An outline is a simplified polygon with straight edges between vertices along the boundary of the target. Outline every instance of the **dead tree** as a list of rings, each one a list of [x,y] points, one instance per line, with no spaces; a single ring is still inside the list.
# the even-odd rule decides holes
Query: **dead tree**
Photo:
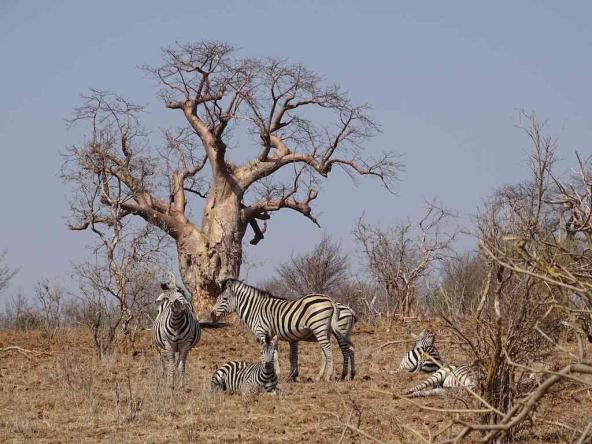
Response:
[[[219,280],[238,276],[242,258],[242,241],[248,226],[253,230],[252,245],[261,241],[272,213],[284,209],[294,210],[317,224],[311,204],[319,195],[314,183],[330,174],[334,167],[340,167],[353,175],[370,175],[378,178],[388,187],[399,168],[396,157],[387,152],[375,157],[365,154],[364,145],[379,129],[368,113],[368,106],[353,104],[346,93],[336,86],[325,86],[320,76],[300,65],[276,59],[240,58],[233,47],[221,42],[201,42],[174,46],[163,50],[163,65],[143,68],[158,82],[165,106],[182,116],[182,128],[165,132],[166,146],[159,154],[138,120],[144,108],[118,96],[95,90],[84,96],[83,105],[76,109],[73,121],[87,124],[91,131],[86,141],[70,150],[64,175],[79,191],[92,186],[97,192],[92,210],[88,205],[74,206],[72,229],[81,230],[100,224],[113,225],[116,221],[107,209],[118,206],[117,219],[138,216],[167,233],[176,243],[181,276],[188,289],[195,294],[198,307],[219,292]],[[190,209],[201,204],[193,199],[204,199],[200,223],[192,218]]]
[[[411,316],[416,308],[416,300],[419,286],[421,282],[431,271],[435,263],[446,257],[455,238],[455,234],[448,234],[443,231],[443,226],[451,215],[443,209],[430,204],[426,213],[417,225],[410,223],[400,224],[390,229],[386,230],[367,224],[361,218],[354,230],[354,236],[360,244],[367,263],[368,270],[372,276],[383,288],[389,299],[389,313],[391,317],[397,314]]]
[[[14,276],[18,270],[13,270],[5,263],[6,251],[2,251],[0,254],[0,292],[1,292],[8,287],[10,281]]]

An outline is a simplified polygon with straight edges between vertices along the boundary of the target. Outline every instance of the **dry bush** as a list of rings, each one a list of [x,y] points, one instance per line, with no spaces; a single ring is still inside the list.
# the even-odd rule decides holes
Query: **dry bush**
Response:
[[[264,288],[274,294],[295,298],[308,294],[317,293],[326,294],[353,308],[359,318],[369,320],[380,316],[384,307],[381,303],[384,299],[380,289],[377,285],[352,278],[351,265],[349,258],[340,245],[328,236],[324,236],[318,244],[309,252],[296,256],[292,256],[290,260],[276,267],[276,276],[263,284]]]
[[[326,294],[333,296],[347,283],[349,276],[349,262],[348,257],[342,250],[340,245],[325,235],[321,240],[310,252],[297,256],[292,256],[290,260],[276,268],[277,277],[266,285],[279,294],[291,297],[299,297],[303,295],[315,293]]]
[[[487,265],[478,253],[466,252],[452,257],[441,262],[438,279],[431,283],[421,304],[429,316],[442,316],[455,321],[472,318],[478,307],[483,290],[484,284],[487,280]]]
[[[360,219],[354,229],[354,235],[361,247],[369,274],[382,289],[386,295],[386,316],[394,319],[395,315],[411,316],[418,309],[417,302],[422,289],[426,284],[426,280],[438,262],[442,261],[450,252],[456,233],[449,234],[444,231],[445,226],[449,221],[451,213],[430,203],[424,216],[417,224],[405,223],[386,229],[371,225]],[[377,308],[372,305],[369,310],[373,311]]]
[[[50,282],[48,279],[42,279],[37,284],[35,290],[35,295],[39,306],[39,310],[43,320],[43,332],[48,341],[52,341],[57,333],[63,326],[63,305],[65,293],[64,289],[58,284]]]
[[[578,329],[573,321],[576,316],[588,316],[592,307],[592,276],[589,250],[592,246],[590,167],[580,160],[579,176],[583,185],[578,189],[574,186],[567,187],[552,174],[555,161],[555,141],[542,134],[542,126],[533,116],[526,116],[529,125],[524,128],[534,146],[529,158],[532,178],[519,184],[500,188],[489,201],[478,219],[477,228],[482,257],[488,271],[474,322],[461,324],[446,318],[449,325],[472,355],[481,372],[481,402],[487,408],[479,424],[464,422],[465,427],[457,438],[461,439],[476,429],[483,433],[482,442],[509,441],[532,427],[534,419],[532,414],[554,385],[576,382],[585,389],[591,389],[592,362],[588,358],[583,328]],[[579,351],[570,353],[559,341],[560,332],[566,325],[574,331]],[[592,437],[590,427],[575,430],[578,442],[585,442]],[[560,359],[549,360],[551,353],[558,351]],[[540,380],[538,384],[532,384],[533,377]]]
[[[75,266],[73,275],[79,284],[79,297],[83,303],[79,314],[82,323],[90,328],[99,358],[111,351],[119,328],[125,341],[133,346],[138,329],[151,325],[155,295],[158,294],[157,283],[166,244],[164,236],[150,225],[136,227],[117,222],[109,229],[92,228],[98,240],[94,248],[94,259],[86,261]]]
[[[41,328],[43,324],[43,320],[41,315],[37,309],[32,304],[22,292],[20,289],[17,293],[9,297],[5,307],[2,322],[3,329],[10,329],[20,331],[24,331],[33,330]]]
[[[383,302],[387,299],[383,290],[374,283],[361,280],[349,280],[342,285],[336,294],[336,298],[341,302],[351,307],[355,312],[358,318],[368,322],[375,322],[381,319],[381,313],[385,312],[385,306]]]

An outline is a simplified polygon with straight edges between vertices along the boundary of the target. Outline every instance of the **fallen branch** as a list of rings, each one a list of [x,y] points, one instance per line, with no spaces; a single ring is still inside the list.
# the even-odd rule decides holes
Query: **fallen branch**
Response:
[[[2,349],[1,347],[0,352],[8,352],[13,351],[21,354],[29,359],[32,359],[32,357],[47,356],[51,356],[52,354],[48,352],[38,351],[25,349],[18,346],[8,346],[3,348]]]

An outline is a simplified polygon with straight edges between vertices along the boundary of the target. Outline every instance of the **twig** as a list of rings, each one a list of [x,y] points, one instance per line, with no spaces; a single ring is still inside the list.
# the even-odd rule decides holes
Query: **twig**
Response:
[[[338,439],[337,444],[340,444],[343,440],[345,436],[345,434],[349,427],[345,426],[344,425],[342,433],[339,440]],[[354,411],[353,409],[352,409],[347,420],[347,424],[349,424],[353,415]]]
[[[407,425],[401,424],[401,425],[403,428],[408,430],[416,436],[423,442],[429,444],[431,442],[424,437],[418,431]]]
[[[403,340],[389,341],[385,343],[373,350],[370,354],[371,355],[384,348],[389,347],[387,346],[403,343],[415,342],[416,340],[415,338],[411,338],[413,339]]]
[[[589,438],[590,432],[592,432],[592,419],[587,425],[579,440],[578,440],[577,444],[583,444],[587,441],[586,440],[588,436]]]
[[[336,414],[331,412],[326,412],[337,418],[338,422],[342,425],[359,434],[373,441],[378,443],[385,444],[384,442],[374,437],[366,432],[348,423],[343,423],[340,418],[340,416]]]
[[[456,409],[440,408],[425,406],[411,399],[404,396],[399,395],[395,393],[383,390],[375,389],[370,389],[370,391],[377,393],[390,395],[394,397],[408,402],[416,406],[421,409],[426,410],[439,412],[452,413],[488,413],[492,411],[491,409]]]

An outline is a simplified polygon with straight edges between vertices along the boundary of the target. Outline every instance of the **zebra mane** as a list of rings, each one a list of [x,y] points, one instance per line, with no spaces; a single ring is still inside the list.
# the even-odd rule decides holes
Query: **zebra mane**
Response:
[[[223,281],[222,286],[223,290],[227,288],[229,284],[234,283],[241,287],[246,287],[253,290],[257,291],[261,295],[268,298],[272,299],[283,300],[287,300],[287,298],[275,295],[270,292],[248,284],[238,279],[230,278]]]

